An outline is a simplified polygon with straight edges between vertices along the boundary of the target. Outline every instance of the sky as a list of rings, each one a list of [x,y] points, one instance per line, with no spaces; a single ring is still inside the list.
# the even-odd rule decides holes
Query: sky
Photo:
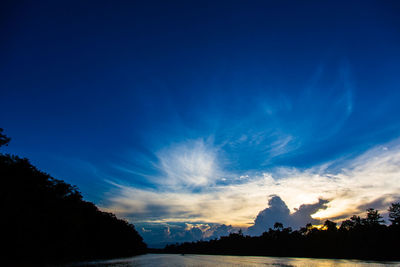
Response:
[[[213,238],[241,229],[247,234],[259,235],[278,220],[295,229],[309,222],[317,224],[326,219],[340,221],[354,214],[363,214],[368,207],[377,208],[384,214],[391,202],[400,201],[400,34],[399,1],[11,1],[3,3],[0,13],[0,126],[13,141],[1,151],[27,157],[35,166],[57,178],[78,186],[85,199],[132,222],[150,246],[159,247],[167,243]]]

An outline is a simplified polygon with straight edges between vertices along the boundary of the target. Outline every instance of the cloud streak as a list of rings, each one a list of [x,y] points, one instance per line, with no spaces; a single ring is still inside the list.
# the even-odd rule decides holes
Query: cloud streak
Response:
[[[222,174],[219,168],[217,160],[217,151],[203,140],[194,140],[194,141],[176,144],[164,149],[157,153],[157,157],[159,160],[157,167],[161,172],[161,176],[157,177],[155,182],[168,186],[191,187],[198,187],[207,186],[214,183],[217,178]]]
[[[395,141],[382,146],[378,146],[349,161],[339,164],[335,162],[306,169],[287,168],[283,167],[278,168],[271,172],[236,174],[225,172],[214,161],[217,154],[208,155],[206,149],[203,144],[195,144],[191,152],[179,146],[171,149],[172,155],[164,152],[170,159],[160,164],[160,168],[165,168],[166,177],[159,177],[158,189],[141,189],[112,182],[113,189],[108,195],[108,204],[103,208],[128,218],[134,222],[198,222],[215,223],[239,226],[251,226],[256,215],[265,208],[268,195],[278,194],[283,199],[292,214],[301,209],[300,204],[308,204],[317,203],[322,199],[330,200],[326,203],[326,208],[311,214],[314,219],[338,218],[363,212],[362,206],[375,200],[382,205],[387,205],[400,197],[400,185],[398,181],[400,173],[400,148],[399,141]],[[218,177],[228,177],[229,183],[218,182]],[[174,187],[164,186],[172,183]],[[183,174],[180,178],[179,173]]]

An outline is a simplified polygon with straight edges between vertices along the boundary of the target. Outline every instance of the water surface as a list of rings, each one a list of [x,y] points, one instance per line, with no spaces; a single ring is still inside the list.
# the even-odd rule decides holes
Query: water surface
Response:
[[[230,256],[208,255],[200,255],[188,254],[184,255],[172,254],[146,254],[129,258],[86,262],[69,265],[79,267],[85,266],[102,267],[108,266],[113,267],[151,267],[156,266],[165,267],[169,266],[180,267],[186,267],[190,266],[201,267],[220,267],[233,266],[240,267],[251,266],[255,267],[262,266],[293,267],[349,267],[368,266],[366,267],[389,266],[400,266],[400,262],[380,262],[356,260],[322,259],[300,258],[267,257],[247,256]]]

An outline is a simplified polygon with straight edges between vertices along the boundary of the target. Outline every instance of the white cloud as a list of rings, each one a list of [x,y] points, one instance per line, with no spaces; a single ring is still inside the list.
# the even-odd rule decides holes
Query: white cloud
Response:
[[[114,183],[114,189],[109,195],[109,204],[104,208],[126,217],[133,222],[197,222],[226,224],[236,226],[250,226],[259,212],[266,208],[268,195],[276,194],[280,196],[292,213],[302,204],[316,203],[320,199],[328,199],[327,208],[320,211],[313,215],[314,218],[336,218],[362,212],[366,205],[373,202],[385,205],[400,198],[400,146],[398,141],[376,147],[345,163],[339,171],[331,172],[327,164],[303,170],[292,168],[281,168],[277,170],[282,178],[274,178],[274,172],[240,174],[224,173],[218,164],[217,153],[212,147],[201,141],[195,141],[168,148],[158,154],[160,161],[160,167],[165,175],[157,178],[156,183],[158,189],[150,190],[140,189]],[[227,184],[221,185],[216,182],[218,177],[237,177],[234,184]],[[202,189],[193,193],[193,187]],[[239,179],[241,175],[247,179]]]
[[[157,153],[159,163],[157,167],[164,175],[156,178],[156,183],[172,186],[196,187],[201,186],[206,186],[214,183],[216,179],[220,178],[222,174],[217,163],[217,151],[203,140],[196,140],[182,143],[171,146]]]

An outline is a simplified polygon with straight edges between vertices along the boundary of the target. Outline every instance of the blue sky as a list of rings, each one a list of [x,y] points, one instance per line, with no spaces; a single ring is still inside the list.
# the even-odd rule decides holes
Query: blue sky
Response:
[[[79,187],[86,199],[135,223],[149,243],[174,241],[202,234],[209,237],[218,229],[232,230],[236,226],[252,226],[259,211],[267,207],[270,195],[280,196],[291,212],[303,204],[321,203],[319,199],[330,200],[320,218],[339,218],[354,200],[360,208],[370,202],[379,208],[400,197],[400,191],[396,184],[400,119],[400,84],[399,80],[400,58],[400,5],[395,1],[306,1],[201,1],[151,2],[66,1],[10,2],[1,10],[0,29],[0,126],[14,140],[4,151],[27,157],[42,170]],[[381,191],[361,192],[373,182]],[[217,216],[225,209],[232,209],[232,217]],[[352,189],[358,200],[346,198]],[[331,188],[330,192],[322,192],[320,188]],[[378,174],[373,178],[368,178],[371,173]],[[361,208],[347,211],[359,212]]]

